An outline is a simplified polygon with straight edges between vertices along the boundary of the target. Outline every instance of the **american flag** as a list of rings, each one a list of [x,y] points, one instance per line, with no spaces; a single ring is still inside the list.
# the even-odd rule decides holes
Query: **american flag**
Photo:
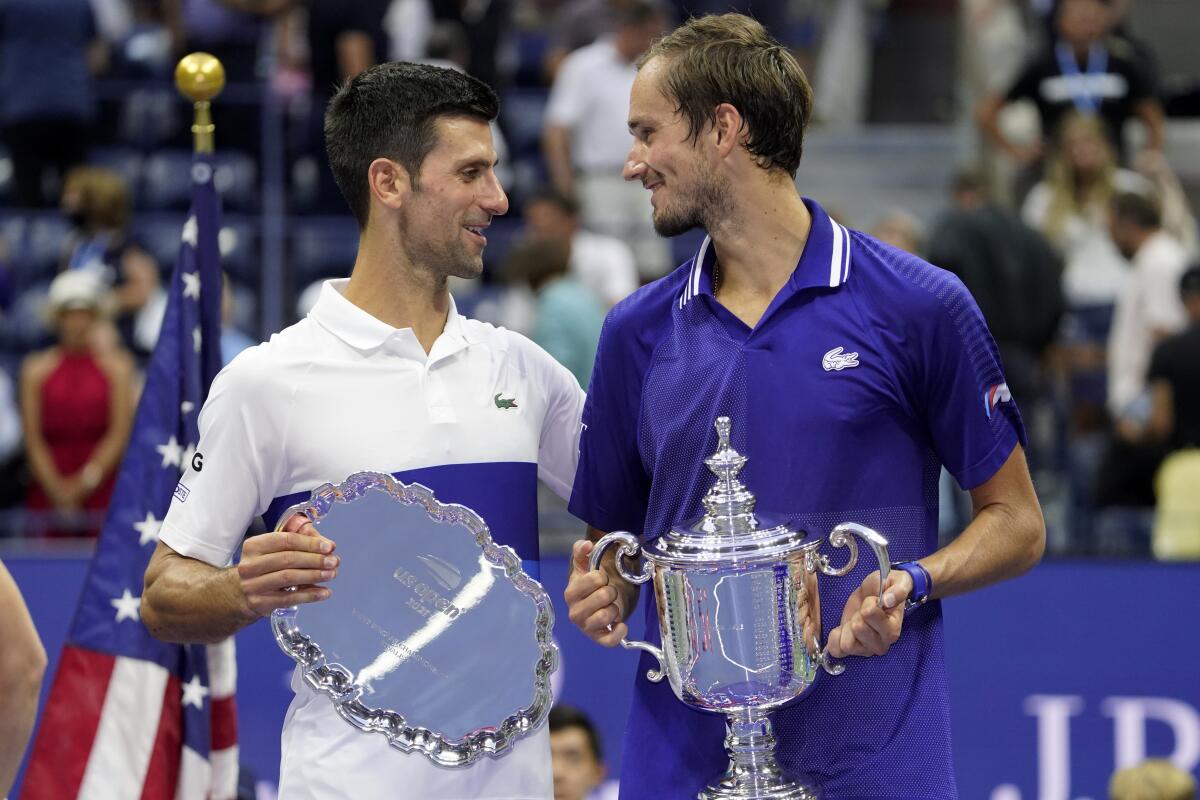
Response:
[[[191,169],[193,196],[159,339],[151,358],[130,441],[67,642],[63,650],[24,779],[25,800],[103,799],[124,800],[223,800],[236,796],[238,764],[234,694],[236,671],[232,639],[215,646],[165,644],[152,638],[139,617],[144,573],[181,472],[195,456],[199,411],[220,365],[221,276],[218,251],[219,201],[213,185],[213,166],[206,156],[197,155]]]

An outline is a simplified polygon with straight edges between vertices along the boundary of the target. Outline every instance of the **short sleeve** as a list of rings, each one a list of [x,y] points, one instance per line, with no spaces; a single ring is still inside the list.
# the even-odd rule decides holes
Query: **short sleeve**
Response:
[[[222,568],[230,563],[253,517],[263,512],[271,500],[282,470],[281,444],[287,399],[270,389],[252,349],[241,355],[215,379],[198,419],[200,435],[196,457],[181,478],[160,531],[160,540],[182,555]]]
[[[649,480],[639,454],[637,443],[641,390],[648,357],[639,351],[632,333],[624,324],[623,306],[619,305],[607,317],[601,335],[583,414],[578,467],[569,506],[571,513],[596,529],[606,532],[622,530],[638,534],[643,530],[649,494]]]
[[[538,475],[556,494],[565,499],[570,497],[578,463],[581,417],[586,397],[572,373],[543,352],[544,371],[543,390],[547,403],[539,444]]]
[[[972,489],[987,481],[1004,464],[1017,443],[1026,444],[1026,434],[1016,402],[1007,385],[996,346],[976,302],[958,278],[940,270],[932,270],[926,284],[935,304],[915,315],[912,324],[919,326],[915,356],[921,360],[910,365],[916,381],[912,388],[915,409],[921,414],[938,458],[963,489]]]
[[[577,51],[566,58],[560,68],[551,89],[545,112],[545,124],[555,125],[571,128],[583,122],[586,111],[586,101],[587,93],[581,90],[581,82],[586,79],[585,71],[586,65],[580,56],[585,54],[581,51]]]

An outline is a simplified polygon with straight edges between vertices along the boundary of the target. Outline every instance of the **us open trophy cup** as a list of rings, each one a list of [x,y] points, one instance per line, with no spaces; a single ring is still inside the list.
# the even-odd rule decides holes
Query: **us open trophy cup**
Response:
[[[589,565],[596,570],[607,547],[619,545],[616,567],[623,578],[638,585],[653,580],[663,647],[639,641],[622,641],[622,647],[643,650],[657,658],[660,668],[646,673],[654,683],[666,676],[676,697],[690,707],[727,715],[725,745],[730,758],[728,770],[699,794],[700,800],[816,800],[818,790],[787,778],[778,767],[769,713],[807,694],[822,669],[836,676],[845,670],[822,649],[818,575],[844,576],[857,564],[858,546],[851,533],[869,543],[880,565],[881,591],[889,571],[887,541],[875,531],[854,523],[841,523],[827,536],[831,546],[848,548],[848,561],[839,567],[818,551],[824,540],[754,513],[755,498],[736,476],[748,460],[730,446],[730,419],[722,416],[716,422],[718,449],[705,463],[718,479],[704,499],[705,515],[690,526],[676,528],[643,547],[630,533],[613,532],[598,540]],[[640,571],[630,572],[622,558],[635,558],[641,553]]]

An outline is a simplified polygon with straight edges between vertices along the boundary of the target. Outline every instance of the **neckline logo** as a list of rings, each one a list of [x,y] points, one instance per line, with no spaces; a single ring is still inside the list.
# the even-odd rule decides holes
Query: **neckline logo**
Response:
[[[503,393],[497,393],[494,397],[494,402],[497,409],[514,409],[518,408],[515,397],[511,398],[504,398],[500,395]]]
[[[825,353],[822,360],[822,366],[825,371],[841,371],[845,369],[859,366],[858,356],[858,352],[844,353],[844,348],[839,346]]]

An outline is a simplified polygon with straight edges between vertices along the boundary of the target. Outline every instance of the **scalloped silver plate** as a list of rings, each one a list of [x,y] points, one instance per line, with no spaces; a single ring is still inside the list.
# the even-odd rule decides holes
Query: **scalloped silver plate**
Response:
[[[273,632],[282,650],[298,663],[307,684],[331,699],[340,717],[361,731],[383,735],[400,751],[421,753],[440,766],[461,768],[485,756],[499,758],[544,722],[552,702],[550,676],[558,665],[558,650],[552,640],[553,614],[550,599],[540,584],[525,573],[513,548],[494,544],[485,521],[465,506],[440,503],[426,486],[401,482],[384,473],[361,472],[338,485],[326,484],[314,490],[309,501],[290,508],[281,519],[300,512],[308,516],[325,536],[335,541],[342,561],[329,600],[277,610],[271,617]]]

